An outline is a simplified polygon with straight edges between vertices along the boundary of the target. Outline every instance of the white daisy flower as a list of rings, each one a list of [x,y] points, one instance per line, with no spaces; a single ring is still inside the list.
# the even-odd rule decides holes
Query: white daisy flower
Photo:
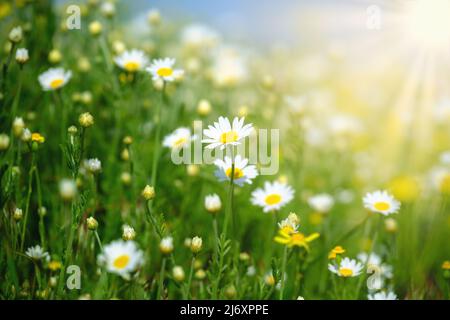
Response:
[[[143,251],[139,249],[134,241],[130,241],[116,240],[105,246],[101,254],[99,254],[97,260],[99,265],[104,266],[108,272],[117,274],[126,279],[130,279],[130,273],[135,272],[141,265],[142,267],[144,261],[143,256]]]
[[[252,184],[251,180],[255,178],[258,174],[255,165],[248,165],[248,159],[243,158],[239,155],[237,155],[234,160],[234,175],[233,182],[237,185],[242,187],[245,183]],[[215,172],[216,177],[221,181],[230,181],[232,172],[232,161],[230,157],[226,156],[225,155],[224,160],[218,159],[213,163],[219,168]]]
[[[40,84],[44,91],[51,91],[59,89],[66,85],[71,78],[72,74],[71,70],[65,70],[62,68],[51,68],[37,77],[40,83]]]
[[[176,60],[172,58],[165,58],[163,59],[157,59],[153,60],[150,66],[146,70],[152,74],[153,80],[162,80],[171,82],[178,79],[182,77],[184,73],[184,71],[180,69],[173,69]]]
[[[311,208],[320,213],[325,213],[329,211],[330,211],[334,204],[334,199],[331,195],[323,193],[322,194],[318,194],[313,196],[308,199],[308,203]]]
[[[272,183],[266,181],[263,188],[259,188],[253,191],[251,200],[253,204],[262,207],[264,212],[268,212],[278,210],[293,199],[294,191],[292,187],[286,184],[285,184],[276,181]]]
[[[362,263],[361,263],[356,260],[345,257],[346,258],[342,259],[339,265],[333,264],[329,264],[328,266],[328,270],[336,274],[341,277],[354,277],[360,275],[364,267]]]
[[[34,260],[42,260],[49,261],[50,259],[49,253],[43,250],[43,248],[38,245],[36,245],[36,246],[28,248],[25,253],[27,256]]]
[[[191,141],[195,140],[195,136],[191,135],[191,131],[190,129],[185,127],[182,127],[177,129],[173,132],[165,137],[163,141],[163,146],[173,149],[177,150],[181,149],[186,146],[190,145]]]
[[[211,213],[216,213],[221,210],[222,204],[220,198],[217,194],[210,194],[212,195],[207,195],[205,198],[204,204],[207,211]]]
[[[228,145],[239,145],[241,140],[246,137],[249,136],[253,129],[252,124],[248,124],[244,125],[244,118],[240,118],[236,117],[233,120],[232,125],[228,118],[223,117],[219,117],[218,122],[214,122],[213,126],[209,125],[208,128],[203,130],[203,134],[208,138],[202,140],[202,143],[210,143],[205,148],[212,149],[220,146],[222,150]]]
[[[89,172],[94,173],[94,174],[100,172],[102,169],[101,165],[101,161],[100,160],[96,158],[91,158],[93,159],[88,159],[86,162],[86,168],[87,168]]]
[[[369,294],[368,296],[368,300],[397,300],[397,296],[394,292],[390,291],[388,292],[383,291],[373,294]]]
[[[137,72],[142,70],[149,64],[149,60],[143,51],[135,49],[124,52],[118,56],[114,58],[114,63],[122,69],[128,72]]]
[[[386,191],[381,191],[379,190],[371,193],[367,193],[363,199],[364,207],[370,210],[370,211],[380,213],[386,216],[395,213],[399,210],[401,205],[399,201],[398,201],[391,195]]]

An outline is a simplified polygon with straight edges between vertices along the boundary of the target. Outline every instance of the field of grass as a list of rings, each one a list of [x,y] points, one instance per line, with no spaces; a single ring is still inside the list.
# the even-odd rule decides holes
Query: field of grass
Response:
[[[339,48],[320,50],[313,46],[291,49],[276,46],[262,50],[250,44],[233,44],[202,23],[172,21],[155,9],[150,12],[145,30],[133,30],[120,16],[128,1],[79,1],[81,29],[75,28],[77,8],[67,14],[66,7],[48,0],[32,1],[0,1],[1,76],[0,81],[0,299],[449,299],[450,287],[450,102],[430,103],[427,110],[441,110],[438,116],[421,113],[419,108],[395,108],[399,83],[404,82],[399,68],[355,72]],[[237,146],[261,133],[260,129],[278,129],[279,141],[270,141],[263,146],[270,161],[280,161],[275,174],[264,174],[267,163],[241,161]],[[216,144],[231,156],[212,163],[174,164],[173,154],[197,144],[201,152]],[[405,104],[427,100],[430,90],[417,93]],[[229,126],[237,116],[244,123]],[[409,114],[406,123],[400,110]],[[204,131],[193,129],[200,123]]]

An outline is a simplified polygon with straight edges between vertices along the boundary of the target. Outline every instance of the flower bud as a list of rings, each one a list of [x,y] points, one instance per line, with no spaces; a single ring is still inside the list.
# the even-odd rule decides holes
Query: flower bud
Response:
[[[54,49],[50,51],[48,57],[49,62],[53,64],[57,64],[61,62],[62,58],[62,56],[61,52],[57,49]]]
[[[86,219],[87,227],[88,229],[93,231],[97,230],[98,226],[98,221],[93,217],[89,217]]]
[[[142,197],[147,200],[152,200],[155,196],[155,192],[154,187],[147,185],[146,185],[141,194],[142,194]]]
[[[13,132],[16,137],[20,137],[22,134],[25,127],[25,125],[24,120],[20,117],[16,117],[13,122],[12,128],[13,126]]]
[[[196,236],[192,239],[191,246],[191,251],[195,254],[201,251],[202,247],[202,238]]]
[[[94,123],[94,119],[92,115],[88,112],[84,112],[86,113],[82,113],[79,117],[79,123],[82,127],[86,128],[92,126]]]
[[[16,208],[13,214],[13,217],[15,221],[20,221],[22,219],[23,215],[23,213],[22,209],[18,208]]]
[[[204,204],[207,211],[211,213],[216,213],[220,211],[222,206],[220,198],[217,194],[206,195]]]
[[[124,225],[123,228],[123,230],[122,239],[126,241],[133,240],[135,239],[136,233],[133,227],[132,227],[128,225]]]
[[[23,36],[23,32],[21,27],[19,26],[12,29],[9,34],[9,40],[14,43],[18,43],[22,40]]]
[[[59,185],[59,189],[61,197],[66,201],[70,201],[74,199],[77,193],[77,187],[75,181],[74,181],[70,179],[62,179]]]
[[[10,139],[8,135],[3,133],[1,134],[0,135],[0,151],[4,151],[4,150],[8,149],[10,143]]]
[[[41,206],[41,208],[40,206],[38,210],[38,214],[41,218],[42,217],[46,216],[47,212],[47,211],[46,207]]]
[[[26,63],[29,59],[29,54],[27,49],[25,48],[20,48],[18,49],[17,49],[15,58],[17,63],[22,64],[22,65]]]
[[[185,273],[182,267],[180,266],[174,266],[172,270],[172,274],[174,279],[178,282],[182,282],[185,278]]]
[[[101,34],[103,28],[101,23],[98,21],[94,21],[90,23],[88,27],[89,29],[90,34],[93,36],[97,36]]]
[[[204,99],[200,100],[197,106],[197,113],[201,116],[207,116],[211,111],[211,105],[209,101]]]
[[[152,26],[158,26],[161,22],[161,16],[159,11],[155,9],[151,9],[153,10],[149,11],[148,16],[147,16],[149,24]]]
[[[172,253],[173,249],[174,249],[173,244],[173,238],[171,237],[164,237],[166,238],[162,238],[159,246],[160,250],[163,254],[168,254]]]

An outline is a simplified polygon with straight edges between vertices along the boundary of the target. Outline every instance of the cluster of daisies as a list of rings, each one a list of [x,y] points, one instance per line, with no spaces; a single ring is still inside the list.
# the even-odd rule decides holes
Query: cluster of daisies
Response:
[[[170,82],[183,79],[184,70],[174,68],[176,60],[172,58],[155,59],[150,62],[150,60],[143,51],[134,49],[124,52],[114,58],[114,61],[117,66],[128,73],[132,74],[141,71],[145,71],[151,74],[153,81],[157,82]],[[72,76],[72,72],[63,68],[50,68],[50,69],[42,73],[38,78],[40,85],[44,91],[52,91],[57,90],[65,86],[70,80]]]

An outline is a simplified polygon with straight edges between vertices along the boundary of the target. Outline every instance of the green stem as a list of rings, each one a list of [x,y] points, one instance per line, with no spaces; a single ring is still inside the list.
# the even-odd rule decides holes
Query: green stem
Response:
[[[158,286],[157,299],[159,299],[163,298],[162,295],[163,290],[164,286],[165,271],[166,263],[166,259],[167,258],[163,257],[161,266],[159,282]]]
[[[287,259],[288,248],[289,247],[285,246],[283,254],[282,266],[281,283],[279,295],[279,300],[283,300],[284,289],[285,287],[286,269]]]
[[[95,230],[94,232],[96,239],[97,242],[101,251],[103,251],[103,247],[97,231]]]
[[[28,191],[27,195],[25,213],[22,228],[21,245],[20,247],[22,252],[24,248],[24,246],[26,229],[29,213],[31,198],[32,193],[33,173],[35,169],[35,155],[33,151],[32,152],[32,158],[31,163],[32,161],[31,167],[29,172]]]
[[[186,287],[185,300],[189,299],[190,297],[191,284],[193,275],[195,260],[195,256],[193,256],[191,260],[190,269],[188,280]]]

